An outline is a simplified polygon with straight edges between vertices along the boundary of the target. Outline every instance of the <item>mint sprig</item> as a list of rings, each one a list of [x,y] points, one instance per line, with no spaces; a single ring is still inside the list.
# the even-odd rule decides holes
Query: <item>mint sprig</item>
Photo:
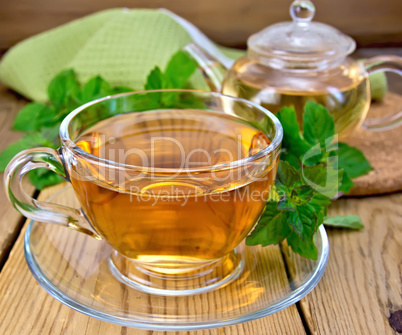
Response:
[[[367,173],[373,169],[361,151],[342,142],[337,143],[333,118],[325,107],[310,101],[306,103],[303,118],[303,131],[301,133],[294,108],[285,106],[277,115],[284,129],[283,149],[275,183],[277,201],[268,202],[265,210],[257,225],[246,240],[246,245],[260,245],[278,244],[286,239],[293,251],[307,258],[317,259],[318,255],[314,237],[320,225],[324,223],[333,226],[361,229],[363,226],[359,217],[353,216],[347,216],[327,217],[327,210],[333,198],[340,192],[346,193],[354,186],[352,179]]]
[[[16,117],[12,129],[18,131],[25,132],[24,136],[16,142],[10,145],[0,153],[0,172],[4,170],[11,159],[20,151],[38,146],[56,148],[60,146],[58,131],[62,120],[74,109],[86,103],[102,97],[119,93],[135,91],[127,87],[114,87],[99,76],[91,78],[82,86],[78,81],[74,70],[69,69],[61,72],[48,84],[48,98],[49,102],[45,104],[34,102],[28,104],[20,110]],[[197,67],[183,52],[179,51],[170,60],[164,72],[157,67],[151,70],[143,89],[178,88],[184,88],[189,78]],[[61,182],[62,178],[47,169],[38,169],[29,172],[29,179],[35,187],[40,190],[44,188]]]

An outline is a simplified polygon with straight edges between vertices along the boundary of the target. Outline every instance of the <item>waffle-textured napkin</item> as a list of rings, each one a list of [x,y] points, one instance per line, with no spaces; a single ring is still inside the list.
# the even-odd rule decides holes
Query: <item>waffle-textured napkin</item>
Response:
[[[47,98],[47,87],[51,79],[62,70],[71,68],[76,71],[79,81],[84,82],[96,75],[100,75],[114,86],[127,86],[136,90],[143,88],[147,75],[156,64],[163,70],[171,56],[190,41],[194,40],[225,61],[229,60],[196,28],[188,22],[167,10],[130,9],[112,9],[93,14],[24,40],[9,50],[4,56],[0,64],[0,79],[3,83],[26,97],[35,101],[45,102]],[[241,55],[237,51],[224,50],[235,58]],[[201,81],[193,78],[193,82],[201,86]]]

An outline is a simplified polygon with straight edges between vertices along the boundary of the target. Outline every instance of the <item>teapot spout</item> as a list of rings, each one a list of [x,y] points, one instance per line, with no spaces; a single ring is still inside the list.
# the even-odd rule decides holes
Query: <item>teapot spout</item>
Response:
[[[192,59],[198,66],[201,70],[204,77],[211,91],[217,92],[221,92],[222,87],[222,83],[227,69],[224,65],[215,58],[192,41],[183,48],[184,53]]]

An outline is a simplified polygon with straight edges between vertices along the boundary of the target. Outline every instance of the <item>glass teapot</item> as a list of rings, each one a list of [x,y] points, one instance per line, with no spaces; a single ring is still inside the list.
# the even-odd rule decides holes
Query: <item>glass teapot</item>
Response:
[[[341,139],[347,137],[359,126],[372,130],[386,130],[402,124],[402,111],[379,119],[366,119],[371,99],[368,75],[380,71],[390,71],[402,75],[402,58],[395,56],[379,56],[360,62],[348,57],[355,49],[355,41],[334,28],[322,23],[312,22],[315,12],[315,8],[312,2],[307,0],[297,0],[291,3],[290,12],[293,22],[285,22],[274,24],[251,36],[248,40],[247,55],[237,60],[231,68],[227,69],[215,59],[194,43],[187,45],[184,50],[201,68],[211,89],[222,93],[247,99],[261,105],[276,114],[283,106],[291,106],[295,108],[300,126],[303,121],[303,109],[306,102],[312,100],[325,106],[334,117],[336,131]]]

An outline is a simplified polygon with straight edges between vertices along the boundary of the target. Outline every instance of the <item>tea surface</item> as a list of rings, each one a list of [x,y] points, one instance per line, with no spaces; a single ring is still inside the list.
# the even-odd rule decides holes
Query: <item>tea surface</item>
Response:
[[[97,231],[118,251],[125,256],[158,265],[165,268],[200,263],[220,258],[235,248],[253,227],[263,208],[276,171],[276,159],[265,171],[263,177],[255,180],[248,178],[243,171],[220,171],[201,173],[196,172],[177,174],[168,180],[166,174],[161,169],[153,174],[140,177],[135,172],[116,182],[116,174],[110,179],[111,171],[95,166],[85,166],[96,179],[91,181],[86,180],[78,169],[70,171],[71,181],[84,211]],[[262,132],[230,115],[202,110],[161,110],[148,112],[124,114],[112,117],[97,124],[82,135],[76,142],[78,146],[87,152],[99,157],[134,166],[170,169],[199,169],[248,157],[269,145],[270,141]]]

